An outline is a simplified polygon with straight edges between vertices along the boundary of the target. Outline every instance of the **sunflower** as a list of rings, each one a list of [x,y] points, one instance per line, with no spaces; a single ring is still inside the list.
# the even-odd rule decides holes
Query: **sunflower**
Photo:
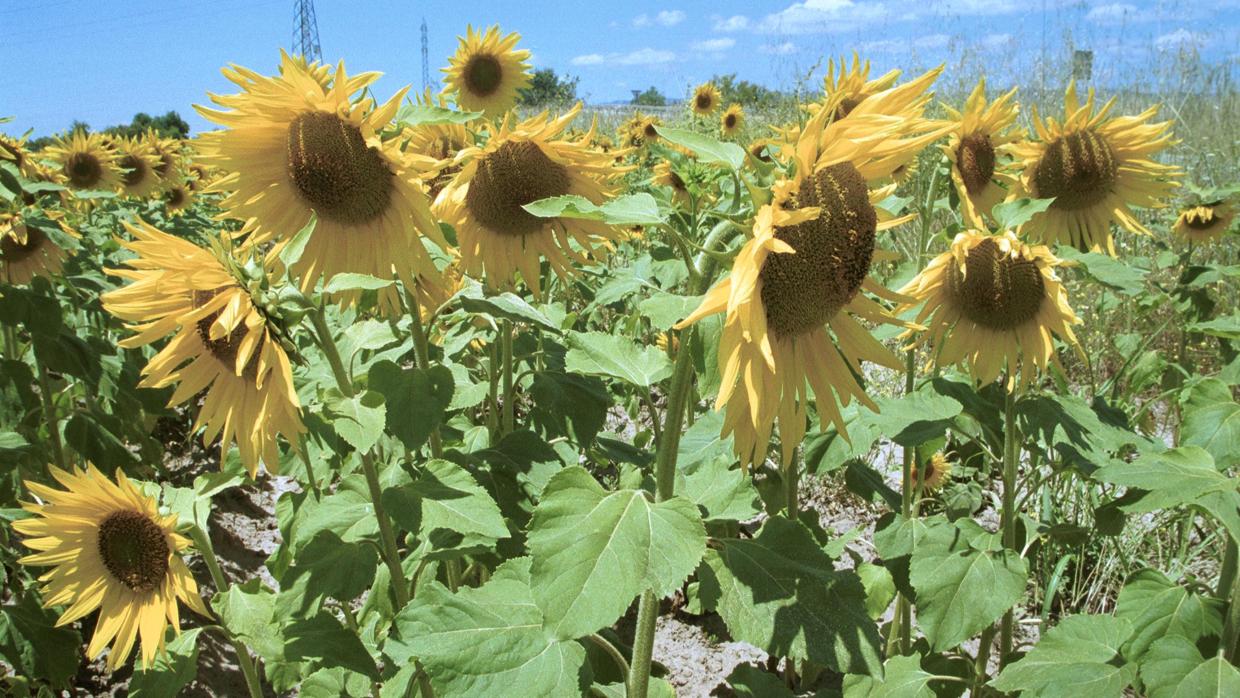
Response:
[[[500,28],[496,25],[486,30],[485,34],[475,31],[469,25],[466,37],[458,37],[459,47],[449,62],[449,67],[442,69],[445,74],[445,91],[456,93],[456,104],[465,111],[481,111],[486,117],[499,117],[514,106],[519,92],[531,83],[529,51],[515,48],[521,37],[516,32],[500,37]]]
[[[1235,217],[1235,211],[1231,203],[1221,201],[1189,207],[1181,211],[1174,224],[1173,229],[1177,234],[1195,243],[1203,243],[1217,240],[1229,229]]]
[[[59,138],[46,151],[47,155],[60,165],[67,187],[76,190],[115,190],[120,183],[120,173],[116,166],[114,152],[106,146],[101,135],[96,133],[89,134],[79,130],[66,138]]]
[[[915,158],[905,163],[900,165],[893,170],[890,178],[892,182],[898,185],[904,185],[913,180],[917,174],[918,168],[918,162]]]
[[[657,163],[653,169],[653,175],[652,183],[657,186],[667,187],[671,189],[674,202],[679,204],[686,205],[690,202],[690,193],[686,182],[676,170],[671,162],[667,160]]]
[[[536,294],[540,289],[540,261],[545,258],[556,275],[565,276],[574,261],[585,261],[585,255],[600,255],[600,247],[619,237],[619,231],[603,223],[581,219],[539,218],[522,209],[524,205],[545,198],[564,195],[578,195],[599,204],[614,191],[610,180],[626,171],[614,165],[611,157],[591,150],[582,141],[556,140],[581,109],[580,103],[560,118],[550,119],[546,112],[514,125],[509,114],[484,146],[468,148],[457,157],[463,168],[438,195],[433,208],[438,218],[454,226],[459,241],[461,260],[465,272],[499,288],[513,283],[517,272]]]
[[[804,435],[811,387],[823,426],[832,421],[842,434],[846,429],[835,396],[846,405],[853,399],[875,408],[857,381],[863,359],[898,369],[901,361],[872,337],[853,315],[875,322],[900,324],[883,306],[861,293],[862,289],[892,300],[904,300],[868,278],[877,232],[899,221],[883,221],[872,203],[888,196],[892,187],[871,191],[867,183],[891,176],[891,170],[944,133],[921,118],[927,97],[907,99],[909,91],[923,93],[939,71],[933,71],[911,84],[874,96],[864,114],[828,123],[830,112],[821,109],[802,131],[796,147],[795,176],[775,184],[772,201],[758,210],[751,239],[739,250],[731,274],[708,293],[699,308],[676,326],[680,329],[709,315],[726,312],[719,350],[721,385],[715,408],[726,408],[723,435],[734,434],[736,451],[745,469],[763,461],[777,418],[781,429],[782,463],[788,464]]]
[[[709,115],[718,107],[721,101],[721,93],[713,83],[708,82],[700,85],[695,89],[692,101],[692,109],[696,114],[703,115]]]
[[[751,142],[747,149],[747,153],[755,165],[762,166],[768,165],[774,162],[772,155],[774,147],[769,139],[762,139]]]
[[[127,262],[128,269],[110,269],[108,273],[133,281],[129,285],[102,295],[105,308],[138,334],[119,343],[128,348],[147,345],[175,331],[175,336],[146,364],[140,386],[158,388],[178,384],[168,406],[184,403],[207,390],[194,429],[203,428],[203,444],[209,444],[220,436],[225,452],[234,441],[251,476],[255,475],[261,460],[272,473],[278,466],[277,436],[282,434],[297,449],[299,436],[304,430],[299,414],[299,401],[293,386],[290,362],[273,327],[225,263],[208,251],[139,221],[138,225],[125,224],[134,241],[120,243],[139,256]]]
[[[1016,91],[1016,87],[987,105],[985,93],[985,79],[981,78],[965,103],[963,113],[945,105],[945,109],[956,125],[945,145],[941,146],[951,165],[951,177],[961,201],[961,211],[967,225],[979,228],[987,227],[983,216],[988,216],[995,205],[1003,200],[1008,191],[994,180],[999,179],[1010,186],[1015,182],[1014,178],[997,170],[1000,155],[1007,150],[1006,146],[1018,137],[1018,132],[1009,133],[1018,113],[1018,105],[1013,101]]]
[[[745,118],[744,111],[740,104],[732,103],[720,118],[720,126],[721,134],[726,137],[734,136],[739,133],[743,125]]]
[[[156,500],[143,494],[117,469],[115,484],[92,465],[69,473],[49,465],[50,474],[66,489],[58,489],[28,480],[26,486],[42,503],[23,503],[22,508],[34,516],[13,522],[12,528],[24,536],[23,545],[37,552],[20,558],[21,564],[54,567],[40,577],[45,607],[68,606],[56,623],[58,627],[72,623],[99,608],[100,614],[86,655],[93,660],[111,643],[107,666],[113,672],[125,662],[139,638],[142,667],[149,668],[158,654],[164,654],[166,628],[170,625],[180,634],[178,599],[201,616],[212,617],[180,553],[190,545],[189,540],[176,533],[177,514],[160,515]]]
[[[23,176],[29,179],[34,179],[36,172],[34,168],[35,162],[25,147],[26,139],[15,139],[0,132],[0,160],[6,160],[12,162]]]
[[[163,199],[165,210],[172,215],[182,215],[190,206],[193,202],[194,198],[194,194],[190,186],[186,183],[184,179],[180,178],[182,181],[168,186],[164,192]]]
[[[929,342],[938,365],[950,365],[966,360],[974,379],[983,384],[995,381],[1006,364],[1009,388],[1017,372],[1025,386],[1056,357],[1052,334],[1073,345],[1077,342],[1071,326],[1080,322],[1068,302],[1067,293],[1054,269],[1063,263],[1045,246],[1029,247],[1009,231],[994,235],[968,230],[955,237],[950,250],[937,257],[899,292],[919,301],[926,301],[915,322],[922,323],[929,318],[928,328],[915,344]]]
[[[808,107],[812,115],[824,105],[828,105],[832,112],[834,121],[845,118],[862,102],[871,96],[887,90],[893,86],[901,74],[900,70],[892,70],[873,80],[869,80],[871,66],[869,61],[861,62],[858,55],[854,52],[851,67],[847,68],[845,58],[840,58],[837,72],[835,59],[829,60],[828,72],[824,80],[824,100],[820,103],[812,104]]]
[[[162,163],[161,156],[147,139],[119,138],[116,143],[117,165],[121,172],[121,182],[120,191],[128,197],[143,198],[162,185],[162,178],[158,171]]]
[[[930,491],[937,490],[943,486],[950,476],[952,469],[951,463],[942,452],[936,452],[922,464],[924,468],[915,463],[911,467],[910,478],[912,483],[920,482],[921,486]]]
[[[427,184],[429,195],[432,200],[461,168],[454,160],[458,153],[473,144],[473,137],[462,123],[424,123],[405,128],[402,135],[405,151],[428,159],[430,163],[422,174],[423,181]],[[420,105],[435,105],[429,90],[417,99]],[[438,106],[446,107],[442,95],[438,101]]]
[[[30,225],[20,212],[0,212],[0,280],[9,285],[26,285],[36,276],[48,277],[61,272],[68,253],[38,227]],[[57,220],[62,231],[76,240],[80,236],[62,222]],[[55,214],[47,213],[50,218]]]
[[[1095,113],[1092,88],[1084,105],[1079,104],[1074,83],[1070,83],[1065,96],[1065,113],[1062,125],[1053,118],[1042,121],[1034,107],[1032,120],[1040,140],[1016,144],[1013,149],[1022,170],[1018,195],[1036,198],[1055,198],[1054,204],[1021,227],[1021,235],[1037,242],[1070,244],[1080,249],[1105,250],[1115,255],[1110,223],[1117,222],[1131,233],[1150,233],[1136,218],[1131,207],[1158,208],[1177,185],[1175,178],[1182,174],[1178,168],[1152,161],[1151,156],[1174,142],[1170,122],[1145,123],[1159,111],[1157,105],[1136,116],[1107,118],[1114,104],[1114,98]]]
[[[146,136],[146,140],[156,159],[155,172],[161,180],[169,185],[177,181],[176,174],[180,168],[180,140],[160,137],[151,129]]]
[[[292,272],[300,277],[303,290],[311,289],[318,279],[346,272],[362,273],[386,279],[399,278],[412,288],[416,277],[419,284],[439,284],[440,275],[418,233],[447,249],[438,225],[430,215],[428,199],[420,181],[422,160],[401,153],[398,138],[382,142],[377,133],[391,121],[406,92],[404,88],[378,109],[370,99],[351,100],[351,95],[377,79],[377,72],[349,78],[342,62],[331,76],[331,89],[284,53],[278,77],[266,77],[236,66],[224,72],[243,89],[241,94],[211,97],[228,111],[196,107],[201,115],[229,128],[201,135],[201,161],[230,173],[207,189],[230,193],[221,202],[230,216],[255,223],[250,241],[258,245],[270,240],[286,245],[317,213],[317,224]]]

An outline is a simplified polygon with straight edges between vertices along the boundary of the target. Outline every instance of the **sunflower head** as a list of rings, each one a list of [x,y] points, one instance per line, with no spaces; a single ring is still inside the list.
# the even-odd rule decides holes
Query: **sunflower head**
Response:
[[[528,86],[531,80],[528,50],[515,48],[521,37],[516,32],[501,36],[498,25],[478,33],[470,26],[465,37],[459,37],[459,46],[446,68],[445,91],[455,93],[458,106],[465,110],[482,112],[489,117],[499,117],[514,106],[519,91]]]
[[[1203,188],[1190,184],[1185,186],[1189,194],[1173,226],[1173,230],[1176,234],[1193,243],[1204,243],[1217,240],[1229,230],[1236,216],[1235,198],[1240,191],[1240,185],[1222,189],[1212,188]]]
[[[952,471],[952,464],[943,452],[937,452],[920,463],[914,463],[911,469],[910,478],[912,483],[918,483],[928,491],[935,491],[941,488],[949,479]]]
[[[167,187],[163,195],[163,200],[166,211],[173,215],[181,215],[189,208],[193,201],[194,197],[194,193],[190,186],[183,181]]]
[[[893,70],[873,80],[869,80],[871,66],[869,61],[862,62],[855,52],[850,67],[843,57],[837,62],[833,59],[829,60],[827,75],[824,79],[824,97],[821,103],[810,105],[811,113],[825,107],[831,115],[832,120],[838,121],[846,117],[867,98],[892,87],[901,74],[900,70]]]
[[[12,523],[15,530],[27,537],[22,542],[35,552],[20,559],[21,564],[54,567],[41,577],[45,606],[68,606],[57,623],[66,625],[98,609],[100,614],[87,654],[93,660],[111,643],[112,647],[106,666],[113,671],[126,662],[135,642],[140,640],[141,664],[148,669],[157,655],[164,651],[164,634],[170,620],[179,635],[178,600],[204,617],[212,617],[198,593],[197,585],[180,555],[190,542],[176,532],[177,515],[160,516],[156,500],[141,493],[118,469],[114,483],[92,466],[69,473],[50,466],[49,471],[65,489],[57,489],[29,480],[26,487],[41,500],[22,507],[35,516]]]
[[[66,184],[69,188],[77,190],[90,190],[115,189],[120,181],[120,173],[116,166],[114,151],[105,145],[102,135],[79,130],[68,136],[57,140],[47,151],[48,155],[59,164]]]
[[[0,211],[0,280],[11,285],[27,285],[37,276],[48,277],[60,273],[69,254],[40,225],[31,223],[22,211]],[[44,212],[44,216],[49,219],[46,223],[51,224],[53,216],[61,232],[70,238],[77,239],[79,234],[67,226],[57,214]]]
[[[0,132],[0,160],[12,162],[24,176],[30,179],[34,179],[36,162],[26,149],[26,141],[24,137],[20,139],[13,138]]]
[[[713,83],[708,82],[700,85],[695,88],[691,103],[693,112],[699,115],[708,115],[714,112],[720,104],[721,100],[721,94],[719,90]]]
[[[117,166],[120,170],[121,190],[125,195],[132,197],[144,197],[162,185],[162,178],[158,172],[162,163],[160,156],[148,140],[122,137],[116,140]]]
[[[740,104],[734,103],[727,108],[720,119],[720,129],[723,136],[727,137],[736,135],[741,131],[745,118],[744,111]]]
[[[1135,217],[1132,207],[1160,207],[1177,184],[1180,169],[1155,162],[1151,155],[1173,143],[1169,122],[1145,124],[1159,109],[1155,106],[1134,117],[1108,118],[1115,99],[1095,111],[1093,89],[1082,106],[1077,99],[1075,84],[1070,84],[1065,97],[1065,110],[1062,123],[1053,118],[1042,121],[1034,108],[1033,121],[1040,140],[1013,146],[1022,170],[1018,194],[1038,198],[1055,198],[1049,209],[1033,218],[1021,228],[1022,234],[1036,241],[1067,243],[1082,249],[1114,251],[1110,227],[1116,221],[1131,232],[1150,233]]]
[[[930,317],[929,328],[920,340],[932,343],[937,362],[943,365],[966,361],[978,382],[991,383],[1006,366],[1009,384],[1019,372],[1023,384],[1029,383],[1054,357],[1053,334],[1074,346],[1077,342],[1070,326],[1080,322],[1069,305],[1065,290],[1054,269],[1063,263],[1044,246],[1026,246],[1010,231],[992,235],[976,231],[958,233],[949,251],[936,258],[900,292],[925,303],[916,321],[921,323]]]

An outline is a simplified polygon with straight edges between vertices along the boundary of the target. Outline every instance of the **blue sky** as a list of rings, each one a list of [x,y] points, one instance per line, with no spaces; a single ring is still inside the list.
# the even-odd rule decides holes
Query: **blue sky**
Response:
[[[1073,47],[1094,49],[1096,82],[1115,85],[1177,79],[1176,62],[1192,55],[1235,79],[1240,65],[1240,0],[939,0],[867,2],[863,0],[744,1],[738,0],[629,0],[623,3],[585,2],[376,1],[318,0],[315,5],[324,57],[332,62],[343,58],[351,71],[378,70],[386,73],[375,88],[382,97],[406,84],[421,85],[420,22],[427,18],[432,79],[436,79],[466,25],[500,24],[505,31],[519,31],[536,64],[581,77],[579,95],[593,103],[626,100],[631,90],[653,86],[674,97],[715,73],[730,73],[774,87],[819,86],[825,57],[858,51],[880,70],[948,64],[945,80],[970,81],[984,68],[993,84],[1060,82],[1061,66]],[[218,70],[230,61],[266,72],[274,70],[279,48],[290,46],[294,0],[134,1],[119,3],[78,0],[0,0],[0,59],[7,76],[0,89],[0,116],[14,116],[0,131],[51,133],[80,118],[97,128],[128,121],[135,112],[179,111],[197,131],[209,127],[190,107],[206,101],[206,93],[234,91]]]

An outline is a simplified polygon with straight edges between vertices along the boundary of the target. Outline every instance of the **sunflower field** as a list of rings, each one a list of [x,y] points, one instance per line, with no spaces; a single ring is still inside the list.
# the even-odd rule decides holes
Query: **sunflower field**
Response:
[[[518,35],[493,27],[461,36],[441,93],[373,95],[377,76],[281,53],[273,74],[228,65],[234,93],[205,96],[198,113],[219,127],[187,140],[73,131],[42,149],[6,136],[0,142],[0,562],[0,682],[6,695],[603,696],[1240,696],[1240,434],[1235,163],[1195,167],[1177,151],[1181,136],[1157,103],[1130,110],[1067,82],[1049,107],[979,81],[961,100],[935,94],[943,70],[876,75],[859,59],[831,61],[823,87],[774,120],[725,101],[716,85],[702,84],[674,111],[607,122],[580,105],[539,113],[514,108],[532,70]],[[735,651],[730,659],[678,651],[675,634],[687,628]],[[684,679],[691,664],[709,675],[703,686]]]

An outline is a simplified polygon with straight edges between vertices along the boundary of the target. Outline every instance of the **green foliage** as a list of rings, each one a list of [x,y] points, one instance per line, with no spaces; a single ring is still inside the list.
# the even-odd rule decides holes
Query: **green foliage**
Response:
[[[656,106],[661,107],[667,105],[667,99],[656,87],[652,86],[635,95],[631,103],[640,106]]]
[[[563,106],[570,105],[577,97],[577,89],[579,78],[567,75],[561,76],[552,68],[541,68],[534,71],[529,85],[518,91],[518,104],[527,107],[536,107]]]

